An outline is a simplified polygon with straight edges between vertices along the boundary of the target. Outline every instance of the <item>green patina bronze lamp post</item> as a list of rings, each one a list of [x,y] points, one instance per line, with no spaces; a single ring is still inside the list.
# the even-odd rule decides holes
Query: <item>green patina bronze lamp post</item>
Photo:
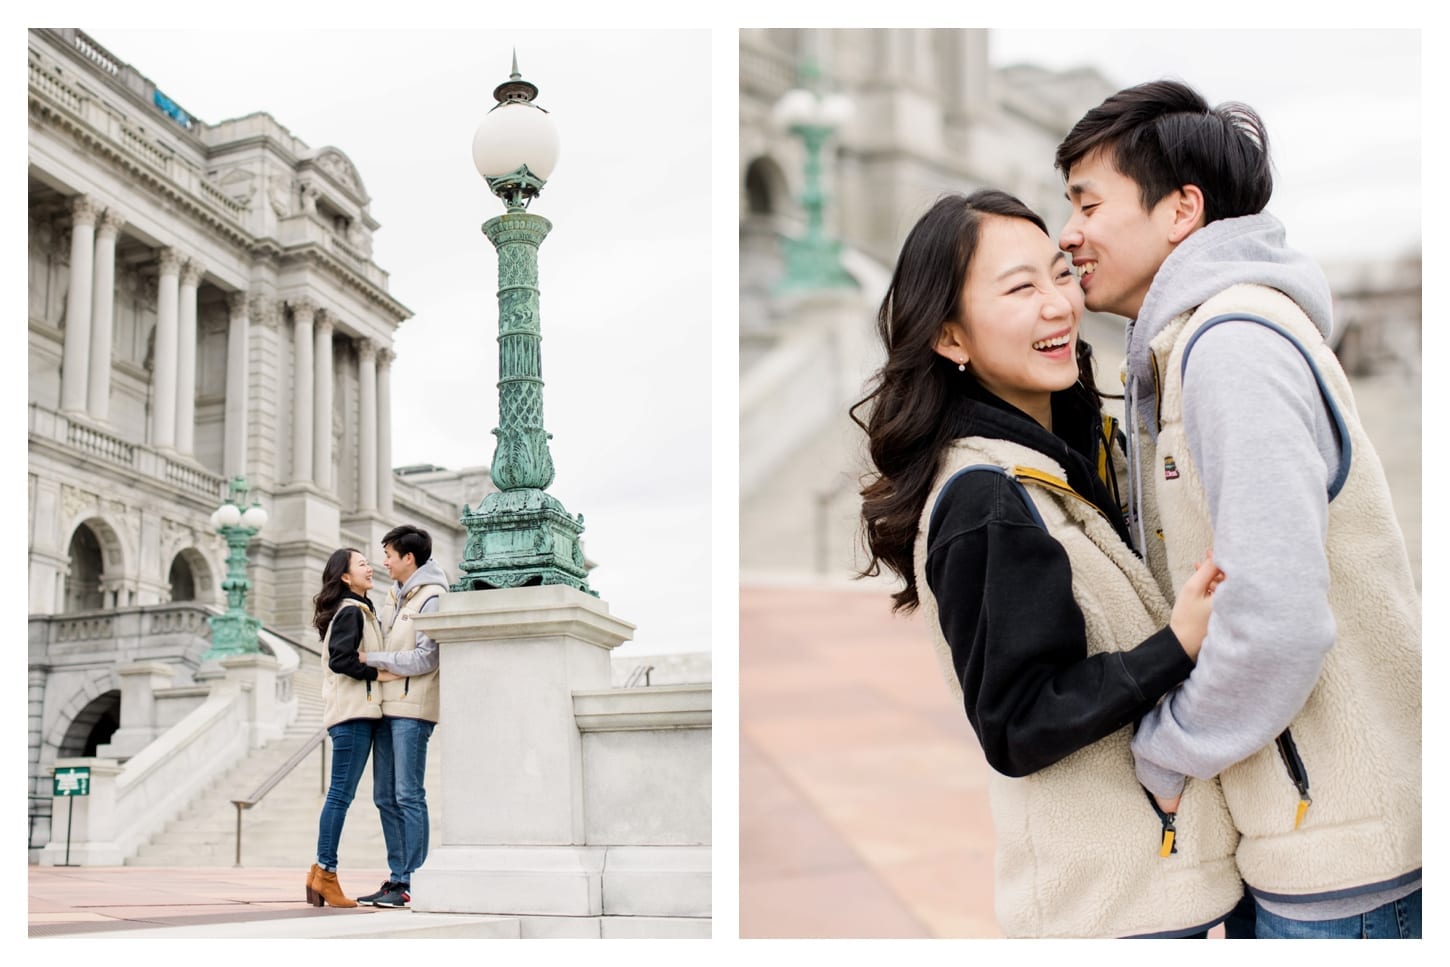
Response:
[[[245,598],[250,585],[247,575],[247,548],[252,538],[267,522],[267,514],[257,501],[243,511],[248,487],[243,477],[237,476],[230,481],[228,501],[211,514],[211,524],[228,544],[227,575],[221,585],[227,596],[227,611],[222,615],[208,618],[212,631],[212,645],[202,659],[206,661],[259,652],[258,631],[262,622],[245,611]]]
[[[465,505],[461,521],[468,533],[456,591],[562,584],[590,593],[579,535],[583,529],[583,516],[571,517],[560,502],[545,491],[555,475],[543,422],[538,273],[538,249],[552,226],[548,220],[526,210],[551,175],[558,155],[558,137],[550,114],[533,102],[539,89],[520,76],[515,56],[511,77],[493,91],[497,102],[477,128],[473,143],[474,163],[493,193],[504,202],[507,212],[486,222],[481,229],[498,251],[499,421],[490,475],[498,491],[487,495],[475,510]]]
[[[787,92],[773,109],[773,119],[778,126],[800,138],[806,150],[804,181],[801,203],[807,217],[807,228],[804,237],[784,240],[785,274],[777,286],[777,292],[785,292],[858,287],[855,281],[840,263],[841,242],[825,236],[823,215],[826,199],[821,180],[821,155],[826,142],[852,115],[851,101],[839,94],[821,95],[820,73],[813,63],[808,61],[801,68],[802,86]]]

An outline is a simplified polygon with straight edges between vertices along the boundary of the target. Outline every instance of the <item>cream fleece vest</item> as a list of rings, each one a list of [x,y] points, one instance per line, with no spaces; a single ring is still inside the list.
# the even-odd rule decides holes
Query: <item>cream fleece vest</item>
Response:
[[[1016,779],[993,773],[989,791],[996,836],[996,913],[1003,932],[1012,937],[1118,937],[1196,931],[1228,914],[1243,893],[1233,858],[1237,838],[1216,780],[1188,783],[1177,816],[1176,852],[1162,857],[1163,825],[1136,778],[1130,744],[1132,728],[1128,726],[1030,776]],[[924,577],[929,516],[946,481],[958,470],[978,463],[1002,467],[1022,480],[1050,535],[1066,549],[1073,573],[1073,595],[1085,618],[1089,654],[1129,649],[1165,626],[1171,610],[1150,574],[1093,504],[1071,491],[1061,466],[1035,450],[1005,441],[976,437],[956,440],[944,453],[942,469],[926,502],[914,554],[916,580],[924,619],[948,682],[959,704],[963,695],[940,626],[937,602]]]
[[[399,680],[382,683],[382,714],[391,717],[420,719],[436,723],[439,718],[438,672],[436,668],[432,672]],[[387,631],[384,651],[403,652],[415,650],[417,643],[413,620],[428,600],[447,591],[446,587],[436,584],[423,584],[410,589],[402,602],[396,602],[390,590],[388,603],[383,608],[382,622]]]
[[[382,716],[381,695],[378,682],[357,679],[333,672],[328,665],[330,641],[337,617],[346,608],[359,608],[362,612],[362,635],[359,649],[365,652],[382,650],[382,636],[377,620],[366,606],[350,598],[342,598],[322,643],[322,691],[324,728],[352,719],[377,719]]]
[[[1421,867],[1421,642],[1419,600],[1381,464],[1357,417],[1349,382],[1317,328],[1292,301],[1272,288],[1239,284],[1174,320],[1150,344],[1160,384],[1160,429],[1155,448],[1150,435],[1140,430],[1142,487],[1146,527],[1161,528],[1162,541],[1149,529],[1149,559],[1163,588],[1180,588],[1192,572],[1194,556],[1212,545],[1212,528],[1199,473],[1186,444],[1182,415],[1181,364],[1185,345],[1205,322],[1224,313],[1251,312],[1289,331],[1309,352],[1346,426],[1351,457],[1347,479],[1329,505],[1327,552],[1330,574],[1329,600],[1338,633],[1315,687],[1289,727],[1308,776],[1311,801],[1296,829],[1301,797],[1274,742],[1218,777],[1241,839],[1236,857],[1245,881],[1255,890],[1274,897],[1305,899],[1394,880]],[[1176,477],[1162,472],[1166,459],[1174,462]]]

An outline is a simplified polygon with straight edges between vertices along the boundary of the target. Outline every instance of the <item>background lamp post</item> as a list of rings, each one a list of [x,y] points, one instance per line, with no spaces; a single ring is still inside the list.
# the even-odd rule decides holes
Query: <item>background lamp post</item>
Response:
[[[852,104],[845,96],[834,93],[823,96],[820,92],[820,74],[813,62],[807,61],[801,68],[802,86],[788,91],[773,108],[772,117],[776,125],[800,138],[806,150],[804,189],[800,200],[807,217],[807,233],[800,239],[784,239],[785,273],[777,288],[778,292],[858,287],[840,263],[841,242],[825,236],[823,214],[826,198],[821,182],[821,155],[825,143],[853,114]]]
[[[571,517],[559,501],[544,491],[555,476],[543,419],[537,250],[552,226],[548,220],[525,211],[552,173],[560,149],[551,115],[533,102],[539,89],[520,76],[515,55],[511,77],[494,90],[495,104],[478,126],[473,142],[473,161],[492,192],[504,202],[507,210],[481,227],[498,252],[499,421],[490,472],[498,492],[488,494],[474,511],[465,504],[461,521],[468,534],[455,591],[562,584],[590,593],[579,535],[583,529],[583,516]]]
[[[227,611],[221,615],[208,618],[212,631],[212,644],[202,661],[209,661],[243,654],[259,652],[258,631],[262,622],[245,611],[245,598],[251,584],[247,578],[247,548],[252,537],[265,525],[268,515],[257,501],[242,510],[249,487],[242,476],[230,480],[228,501],[213,512],[210,519],[212,526],[228,544],[227,575],[221,585],[227,596]]]

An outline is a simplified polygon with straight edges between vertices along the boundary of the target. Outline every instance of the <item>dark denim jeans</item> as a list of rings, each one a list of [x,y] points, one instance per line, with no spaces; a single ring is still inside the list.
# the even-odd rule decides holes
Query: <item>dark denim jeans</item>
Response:
[[[330,783],[319,820],[317,865],[330,872],[337,870],[337,851],[347,811],[353,799],[373,743],[375,721],[367,719],[353,719],[332,726],[327,730],[332,742],[332,763]]]
[[[1263,939],[1421,939],[1422,890],[1416,891],[1399,900],[1393,901],[1361,915],[1326,921],[1298,921],[1280,917],[1259,907],[1257,914],[1257,937]]]
[[[374,740],[373,774],[374,782],[374,801],[379,811],[386,847],[391,881],[410,884],[411,873],[422,865],[428,853],[429,824],[424,781],[427,745],[435,723],[415,719],[386,716],[379,721]]]

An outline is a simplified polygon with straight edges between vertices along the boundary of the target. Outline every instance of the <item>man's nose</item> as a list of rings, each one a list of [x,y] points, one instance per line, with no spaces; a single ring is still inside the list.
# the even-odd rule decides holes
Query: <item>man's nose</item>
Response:
[[[1077,217],[1073,215],[1064,225],[1059,233],[1058,243],[1061,250],[1071,252],[1082,244],[1082,234]]]

